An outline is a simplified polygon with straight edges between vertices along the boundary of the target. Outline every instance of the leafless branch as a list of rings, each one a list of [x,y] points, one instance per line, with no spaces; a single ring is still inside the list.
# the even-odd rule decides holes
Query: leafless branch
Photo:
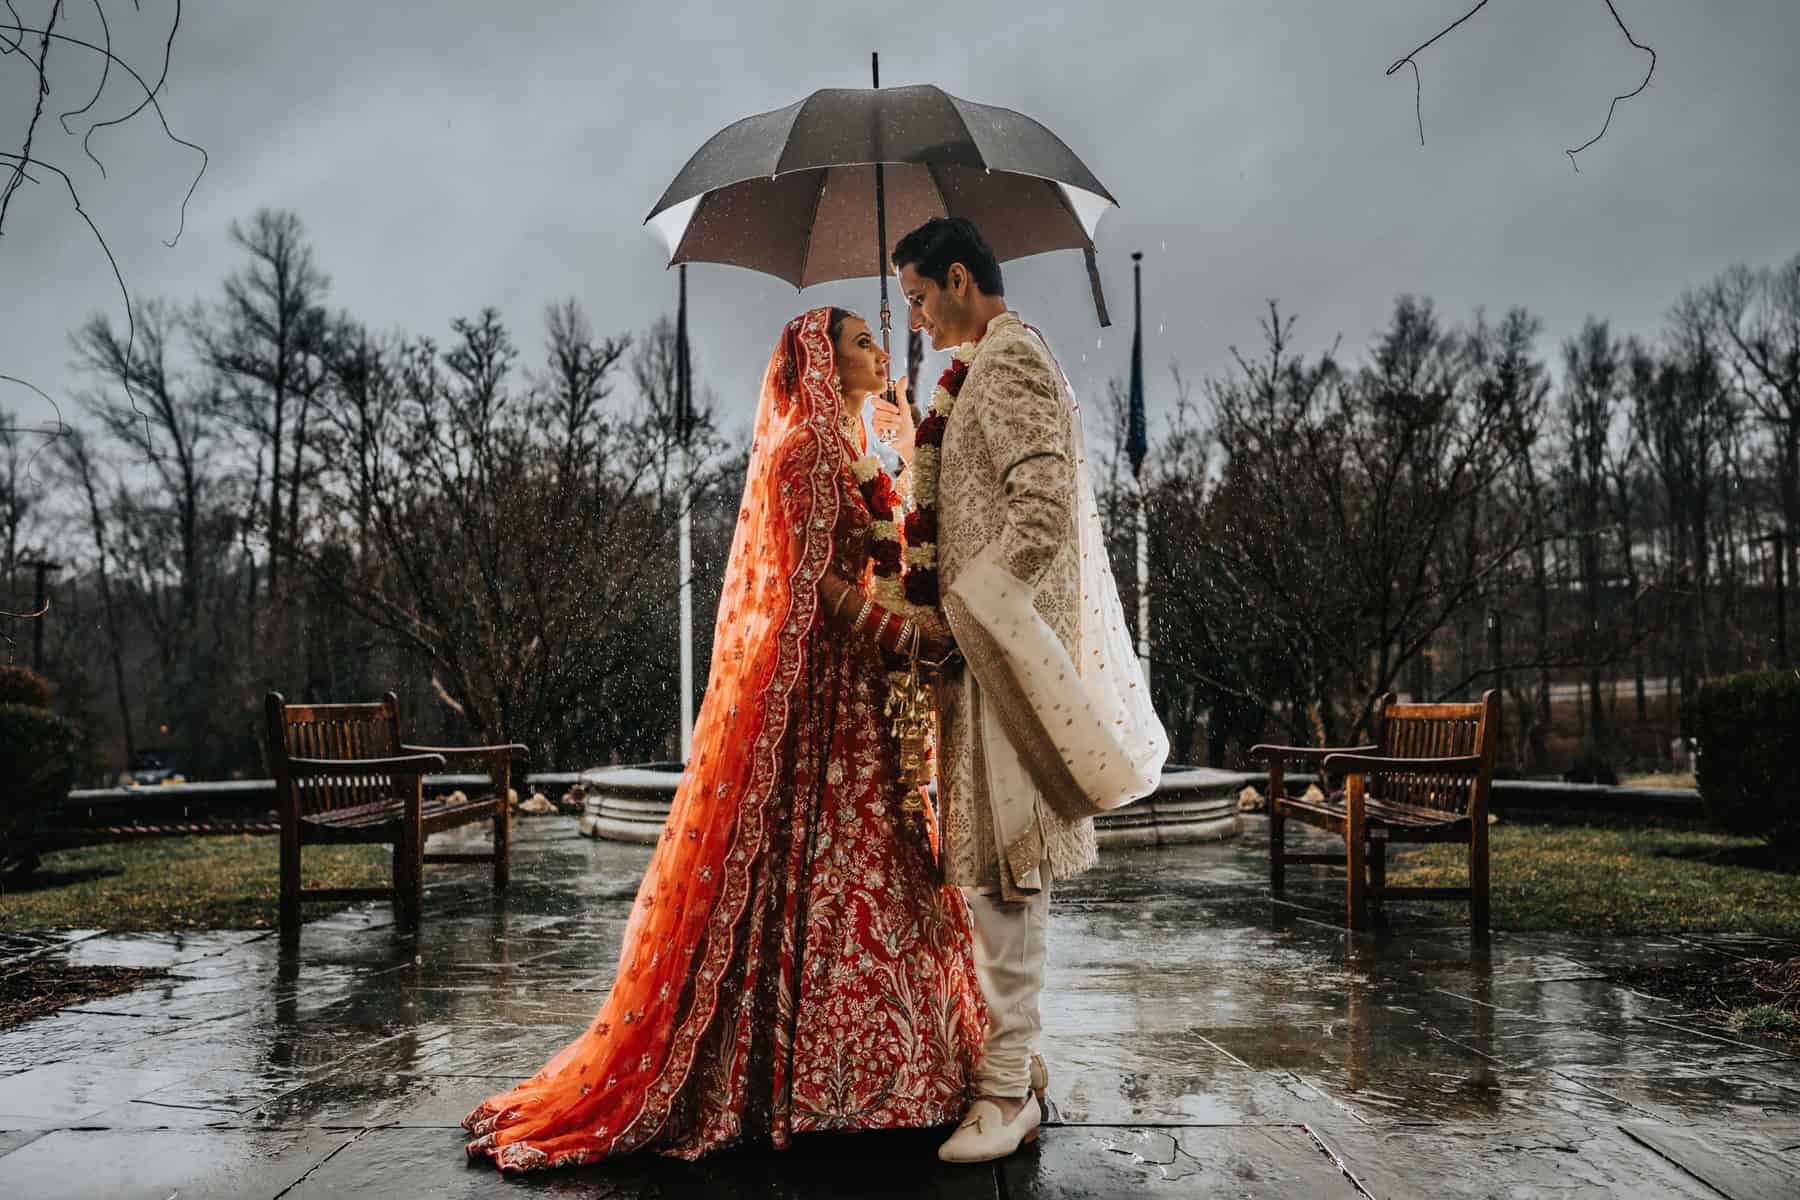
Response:
[[[45,68],[50,41],[61,9],[61,0],[56,0],[44,30],[20,30],[21,41],[25,32],[41,33],[38,60],[33,64],[38,78],[37,93],[34,109],[24,135],[19,164],[15,167],[0,196],[0,229],[4,228],[5,219],[13,195],[23,178],[23,166],[30,161],[32,146],[49,89]]]
[[[128,63],[112,54],[109,49],[80,38],[43,30],[45,38],[75,45],[103,56],[105,61],[116,64],[133,78],[144,92],[144,99],[134,108],[121,116],[93,124],[84,137],[83,147],[98,164],[87,143],[98,129],[126,123],[147,107],[154,111],[165,135],[172,141],[197,153],[201,158],[200,166],[181,203],[177,233],[174,238],[164,242],[166,246],[172,247],[178,244],[185,227],[186,208],[208,166],[209,158],[204,148],[174,133],[156,96],[166,81],[169,58],[180,21],[180,6],[178,1],[165,48],[165,55],[162,72],[153,87]]]
[[[115,54],[102,0],[94,0],[103,33],[103,45],[55,31],[63,0],[57,0],[43,29],[25,26],[11,0],[3,0],[11,17],[11,42],[0,40],[0,56],[17,53],[26,58],[37,76],[39,96],[19,153],[0,151],[0,158],[9,161],[11,173],[0,196],[0,237],[3,233],[10,198],[21,182],[39,182],[28,171],[33,167],[55,172],[64,182],[76,211],[100,245],[125,302],[128,357],[137,332],[129,291],[110,246],[83,204],[68,173],[32,154],[33,139],[50,86],[44,63],[52,40],[91,51],[101,57],[102,72],[94,94],[81,108],[62,113],[58,118],[67,132],[69,118],[89,111],[101,96],[115,64],[136,82],[144,97],[130,111],[118,117],[92,124],[83,139],[83,149],[105,177],[106,166],[92,151],[89,142],[95,130],[127,122],[148,107],[153,109],[166,137],[200,155],[200,165],[180,205],[177,233],[164,245],[175,246],[184,232],[186,209],[209,163],[206,149],[175,134],[156,96],[167,81],[173,43],[181,25],[181,0],[177,0],[165,43],[163,65],[153,86],[127,62]],[[149,415],[140,411],[129,379],[124,382],[127,400],[149,428]],[[39,37],[41,49],[35,62],[23,47],[30,36]],[[0,382],[16,383],[43,395],[40,389],[14,376],[0,374]],[[66,429],[58,409],[56,437]]]
[[[13,19],[13,29],[16,35],[12,43],[0,49],[0,56],[20,51],[23,43],[23,29],[22,20],[19,15],[11,0],[4,0],[6,7]]]
[[[65,133],[72,135],[73,131],[68,126],[68,118],[88,112],[99,99],[109,79],[112,59],[110,29],[101,0],[94,0],[95,11],[100,22],[104,38],[105,55],[102,65],[102,72],[93,95],[82,108],[66,111],[58,116]],[[105,166],[91,152],[86,151],[105,177]]]
[[[0,151],[0,158],[17,160],[21,165],[34,165],[53,172],[62,179],[78,214],[91,231],[106,257],[124,301],[128,328],[128,349],[135,339],[135,319],[130,300],[130,295],[117,262],[105,238],[83,205],[71,178],[59,168],[51,164]],[[143,416],[148,430],[149,415],[138,408],[130,385],[127,381],[124,386],[128,400],[134,410]],[[0,378],[20,383],[37,391],[34,386],[8,376],[0,376]]]
[[[1472,9],[1404,56],[1396,60],[1387,68],[1385,75],[1392,76],[1402,65],[1412,64],[1415,74],[1415,108],[1419,131],[1420,145],[1424,146],[1421,91],[1418,67],[1414,57],[1467,21],[1487,5],[1488,0],[1479,0]]]
[[[1654,49],[1637,41],[1625,25],[1612,0],[1604,0],[1615,22],[1632,46],[1649,54],[1650,61],[1644,78],[1636,88],[1613,98],[1601,130],[1582,145],[1565,151],[1575,169],[1579,170],[1575,156],[1599,141],[1608,130],[1618,103],[1636,96],[1648,86],[1656,66],[1656,54]],[[1415,57],[1467,21],[1487,5],[1488,0],[1480,0],[1470,10],[1408,53],[1391,63],[1384,74],[1390,77],[1404,65],[1412,66],[1415,76],[1415,112],[1421,147],[1424,143],[1422,116],[1422,92],[1418,65]]]
[[[1636,88],[1630,92],[1616,96],[1612,100],[1602,129],[1592,138],[1577,147],[1566,151],[1573,168],[1579,171],[1575,156],[1600,140],[1608,130],[1618,102],[1635,97],[1647,87],[1654,72],[1657,57],[1654,49],[1638,42],[1633,36],[1620,17],[1612,0],[1604,0],[1614,19],[1630,44],[1648,54],[1650,59],[1645,77]]]

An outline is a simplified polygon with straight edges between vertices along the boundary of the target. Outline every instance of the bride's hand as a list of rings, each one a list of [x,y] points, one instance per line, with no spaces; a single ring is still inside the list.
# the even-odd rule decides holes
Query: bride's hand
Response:
[[[914,618],[920,637],[920,661],[940,665],[956,652],[954,637],[947,623],[940,617],[929,615]]]

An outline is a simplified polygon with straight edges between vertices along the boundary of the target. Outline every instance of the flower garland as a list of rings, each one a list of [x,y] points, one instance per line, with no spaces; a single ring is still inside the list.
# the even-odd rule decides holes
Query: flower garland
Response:
[[[886,600],[897,587],[902,564],[902,552],[899,526],[895,519],[895,509],[899,499],[897,489],[874,454],[865,454],[851,461],[851,473],[873,519],[870,548],[877,598],[883,599],[883,581],[892,581]]]
[[[915,433],[913,507],[904,520],[905,546],[904,597],[909,603],[935,612],[940,604],[937,549],[938,527],[938,487],[941,464],[941,448],[948,421],[975,354],[976,342],[964,342],[952,349],[952,359],[931,396],[929,412]]]

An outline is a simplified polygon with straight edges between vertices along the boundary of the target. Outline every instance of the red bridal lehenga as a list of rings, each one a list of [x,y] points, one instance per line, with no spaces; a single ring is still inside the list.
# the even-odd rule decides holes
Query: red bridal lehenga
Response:
[[[696,723],[693,754],[631,913],[613,987],[592,1025],[528,1081],[485,1102],[465,1119],[471,1156],[488,1155],[506,1171],[583,1163],[640,1149],[692,1159],[745,1139],[785,1148],[797,1132],[925,1127],[956,1120],[966,1108],[986,1022],[971,960],[968,913],[958,892],[937,885],[928,853],[902,821],[897,747],[882,713],[886,685],[881,653],[869,636],[826,630],[817,587],[827,570],[869,586],[872,518],[848,468],[853,451],[840,435],[827,309],[790,322],[769,366],[717,621],[708,687]]]

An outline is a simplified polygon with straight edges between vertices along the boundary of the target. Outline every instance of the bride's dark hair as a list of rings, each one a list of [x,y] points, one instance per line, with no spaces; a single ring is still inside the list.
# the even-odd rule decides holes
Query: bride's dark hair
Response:
[[[829,311],[827,332],[835,352],[838,339],[845,322],[855,314],[848,310],[832,306]]]

